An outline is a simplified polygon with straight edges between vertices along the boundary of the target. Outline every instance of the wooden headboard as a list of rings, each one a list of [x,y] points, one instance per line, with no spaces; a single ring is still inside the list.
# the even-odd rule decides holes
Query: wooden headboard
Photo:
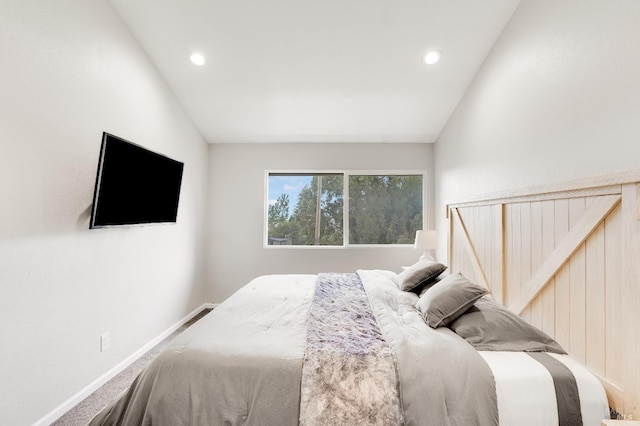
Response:
[[[471,280],[489,288],[496,299],[557,340],[570,356],[584,365],[600,379],[608,394],[610,406],[620,413],[640,417],[640,169],[557,184],[471,198],[446,204],[446,213],[449,220],[448,259],[450,271],[462,273]]]

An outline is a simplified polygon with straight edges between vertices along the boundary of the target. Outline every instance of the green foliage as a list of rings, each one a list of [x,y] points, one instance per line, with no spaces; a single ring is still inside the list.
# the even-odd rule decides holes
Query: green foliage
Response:
[[[275,204],[269,206],[268,213],[268,220],[269,226],[276,226],[279,224],[288,220],[289,200],[289,196],[286,194],[281,194],[277,200]]]
[[[319,245],[342,245],[343,241],[343,175],[323,175],[313,177],[311,184],[307,186],[300,192],[298,200],[291,217],[291,222],[295,223],[299,232],[294,239],[294,244],[307,245],[314,245],[316,233],[316,215],[318,196],[318,187],[320,183],[320,216]]]
[[[286,194],[282,194],[273,205],[270,205],[268,209],[268,228],[269,232],[268,234],[269,238],[284,238],[292,236],[298,233],[296,226],[289,219],[289,196]]]
[[[360,175],[362,176],[350,176],[349,185],[349,240],[351,244],[410,244],[414,242],[415,231],[422,228],[422,176]]]

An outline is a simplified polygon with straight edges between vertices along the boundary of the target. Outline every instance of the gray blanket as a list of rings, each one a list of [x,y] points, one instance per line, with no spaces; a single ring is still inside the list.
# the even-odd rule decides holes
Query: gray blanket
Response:
[[[300,417],[301,386],[304,350],[306,346],[307,320],[315,287],[316,275],[274,275],[260,277],[241,289],[207,316],[180,335],[136,380],[129,390],[94,419],[90,425],[152,425],[157,426],[206,425],[297,425]],[[390,278],[394,273],[386,271],[359,271],[371,308],[381,332],[396,360],[405,425],[497,425],[498,418],[493,377],[487,365],[472,347],[446,328],[434,330],[428,327],[414,307],[417,295],[400,291]],[[354,392],[354,398],[367,396],[369,392]],[[326,426],[339,423],[326,422]]]

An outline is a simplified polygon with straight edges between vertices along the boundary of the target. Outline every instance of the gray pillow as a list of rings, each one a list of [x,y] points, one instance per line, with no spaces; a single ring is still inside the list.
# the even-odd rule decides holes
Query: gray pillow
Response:
[[[444,326],[454,321],[461,315],[481,297],[488,293],[487,289],[479,286],[469,281],[459,273],[445,277],[435,284],[424,293],[417,302],[416,307],[421,313],[427,324],[433,328]]]
[[[448,267],[432,260],[422,260],[409,267],[399,274],[398,275],[396,281],[401,290],[406,291],[410,291],[418,293],[425,287],[436,282],[436,278]]]
[[[518,316],[487,297],[482,297],[461,316],[448,326],[478,350],[491,351],[514,351],[537,352],[542,351],[562,354],[566,353],[560,345],[548,335],[528,323]]]

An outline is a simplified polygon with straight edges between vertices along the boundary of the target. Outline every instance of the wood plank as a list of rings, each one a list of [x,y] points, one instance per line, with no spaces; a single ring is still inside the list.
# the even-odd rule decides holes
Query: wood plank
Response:
[[[459,217],[460,221],[453,222],[458,227],[459,245],[459,254],[461,261],[462,268],[460,272],[468,278],[473,281],[475,280],[474,274],[470,267],[469,258],[467,252],[465,239],[467,238],[464,232],[464,229],[459,226],[461,221],[463,223],[468,220],[471,210],[472,212],[473,207],[466,207],[468,208],[458,210]]]
[[[477,282],[468,252],[467,245],[467,240],[471,241],[470,238],[466,233],[466,223],[470,223],[472,227],[473,225],[472,215],[475,207],[466,207],[468,208],[458,210],[460,220],[459,222],[455,222],[459,229],[460,244],[459,246],[462,263],[462,268],[461,273],[468,279],[473,282]],[[464,228],[459,227],[460,223],[464,224]]]
[[[492,260],[492,229],[491,225],[492,219],[492,213],[491,206],[480,207],[482,214],[482,218],[480,226],[483,230],[482,238],[483,254],[481,263],[487,280],[493,294],[494,285],[495,285],[493,277]]]
[[[469,240],[475,251],[481,269],[487,282],[487,286],[491,289],[491,282],[487,279],[487,275],[484,271],[484,231],[486,227],[482,222],[482,210],[485,206],[475,206],[473,209],[473,214],[471,226],[467,230],[469,233]]]
[[[463,240],[464,240],[463,234],[457,223],[454,220],[454,225],[457,229],[458,243],[458,259],[459,261],[458,266],[459,272],[467,276],[471,276],[471,272],[469,271],[468,262]]]
[[[491,224],[492,232],[492,287],[492,294],[495,300],[502,304],[504,303],[503,295],[504,271],[503,264],[504,266],[504,206],[501,204],[491,207],[492,213],[492,220]]]
[[[581,191],[596,190],[606,188],[611,188],[611,194],[615,194],[620,193],[621,185],[628,184],[634,184],[640,181],[640,169],[634,169],[617,173],[586,177],[570,181],[537,185],[526,188],[482,194],[466,198],[463,202],[486,201],[491,201],[507,203],[518,197],[549,195],[557,193],[565,193],[561,198],[573,198],[572,194],[578,194],[575,196],[582,197],[592,195],[610,195],[601,193],[587,194]],[[447,201],[445,205],[452,205],[461,204],[461,202]]]
[[[640,220],[640,183],[637,183],[635,184],[636,188],[636,220]]]
[[[519,195],[510,195],[512,192],[492,194],[488,194],[488,198],[483,198],[486,196],[473,197],[465,201],[451,202],[445,202],[448,207],[458,207],[481,206],[500,204],[514,204],[524,202],[534,202],[564,199],[580,198],[596,196],[621,194],[621,184],[615,185],[574,190],[569,192],[563,191],[535,193],[527,193],[527,191],[522,191],[523,193]]]
[[[452,215],[451,220],[452,226],[454,230],[456,244],[455,245],[455,268],[450,272],[454,273],[458,272],[462,272],[464,268],[464,249],[463,249],[461,232],[459,228],[456,224],[456,220],[455,220]]]
[[[529,202],[520,203],[520,239],[521,237],[520,263],[519,292],[522,292],[523,287],[530,279],[532,274],[531,267],[531,211]],[[525,307],[521,313],[521,316],[527,321],[531,322],[531,310],[530,304]]]
[[[536,265],[535,270],[538,270],[544,260],[548,258],[555,248],[555,236],[556,232],[555,213],[555,201],[540,201],[541,217],[541,263]],[[542,330],[556,339],[556,297],[555,293],[556,283],[556,279],[552,278],[542,291],[541,298],[542,299],[543,319]],[[563,345],[562,341],[558,340],[559,344]]]
[[[569,266],[569,280],[567,284],[567,297],[569,298],[561,303],[566,303],[569,319],[570,333],[569,345],[566,347],[571,355],[582,363],[586,363],[586,343],[585,339],[586,333],[585,312],[586,254],[585,244],[581,244],[572,257]],[[569,210],[570,226],[574,226],[584,215],[586,210],[586,198],[569,200]]]
[[[620,342],[624,340],[621,332],[624,328],[624,317],[620,308],[623,303],[623,296],[621,291],[622,275],[622,242],[621,207],[620,205],[609,214],[605,222],[605,311],[606,338],[605,345],[606,351],[605,355],[606,363],[605,377],[616,385],[622,386],[624,379],[625,370],[623,364],[622,354]]]
[[[572,326],[570,316],[570,286],[572,274],[572,267],[576,262],[576,257],[580,259],[579,251],[569,259],[569,262],[562,267],[555,276],[555,318],[556,322],[555,327],[555,335],[559,338],[558,342],[562,341],[563,348],[568,351],[570,350],[570,342]],[[575,214],[576,210],[575,206],[580,204],[581,208],[578,218],[584,213],[584,198],[578,198],[567,200],[557,200],[554,204],[555,216],[554,233],[555,240],[554,249],[564,239],[572,225],[572,218],[576,217]]]
[[[465,249],[470,261],[475,277],[475,282],[480,285],[490,290],[489,284],[486,279],[484,272],[476,254],[475,249],[470,239],[464,224],[460,215],[458,209],[453,209],[452,212],[454,219],[454,221],[460,232]]]
[[[624,256],[622,287],[623,301],[621,308],[624,318],[625,328],[621,331],[624,334],[620,348],[624,353],[625,381],[623,388],[625,392],[625,397],[624,405],[625,409],[631,412],[634,418],[640,417],[640,367],[640,340],[638,336],[638,326],[640,322],[640,261],[640,222],[637,215],[638,199],[637,185],[635,184],[624,185],[622,189],[623,198],[622,205],[622,223],[623,235],[622,252]]]
[[[605,225],[603,221],[594,231],[587,240],[585,244],[586,252],[586,261],[585,310],[585,326],[586,364],[592,371],[605,376],[605,330],[606,324],[605,299]]]
[[[456,272],[458,272],[470,278],[471,274],[469,271],[467,257],[465,249],[463,240],[464,240],[462,229],[459,225],[458,221],[455,215],[457,212],[458,217],[466,219],[468,216],[468,212],[471,207],[467,207],[463,208],[458,208],[455,214],[452,212],[453,223],[457,237],[457,255],[458,263]]]
[[[509,306],[512,310],[519,314],[544,287],[549,281],[566,262],[568,259],[584,241],[593,230],[620,201],[621,197],[618,195],[610,195],[608,196],[598,197],[583,216],[570,231],[567,235],[556,247],[553,252],[531,279],[525,286],[514,302]]]
[[[480,240],[479,234],[481,233],[483,226],[479,224],[479,216],[481,207],[475,206],[471,209],[470,214],[471,224],[469,228],[465,227],[468,233],[469,241],[475,252],[477,262],[480,268],[484,272],[482,260],[482,244],[479,244]],[[479,282],[476,271],[473,265],[474,261],[472,261],[471,256],[468,254],[473,272],[472,282]],[[490,285],[488,280],[486,280],[487,285],[485,286],[490,289]]]
[[[511,245],[510,249],[511,257],[510,264],[512,271],[511,280],[508,284],[508,303],[516,299],[521,293],[521,285],[520,281],[521,277],[521,256],[522,246],[520,216],[520,204],[510,204],[511,220]],[[522,313],[520,310],[518,314]]]
[[[462,272],[464,269],[464,248],[463,248],[461,232],[455,222],[453,214],[450,219],[451,223],[452,231],[454,235],[454,258],[455,262],[450,266],[450,272],[453,273]]]
[[[512,296],[512,292],[510,292],[510,287],[513,280],[513,255],[512,250],[513,244],[512,219],[511,210],[513,206],[509,204],[504,204],[504,250],[503,254],[504,268],[503,277],[504,275],[503,288],[503,305],[507,305]]]
[[[454,241],[454,235],[452,219],[449,213],[449,208],[447,208],[447,215],[446,213],[447,221],[447,251],[446,256],[447,254],[446,264],[451,268],[455,261],[453,254]]]
[[[484,222],[483,227],[485,227],[484,241],[484,245],[483,249],[485,254],[482,265],[487,279],[493,292],[495,281],[493,275],[493,242],[492,227],[493,213],[492,206],[487,206],[483,208],[484,216]]]
[[[531,264],[531,270],[537,270],[544,260],[543,248],[542,223],[542,207],[541,202],[532,202],[530,205],[530,228]],[[531,305],[530,320],[531,324],[542,330],[544,326],[544,293],[542,293],[532,301]]]

